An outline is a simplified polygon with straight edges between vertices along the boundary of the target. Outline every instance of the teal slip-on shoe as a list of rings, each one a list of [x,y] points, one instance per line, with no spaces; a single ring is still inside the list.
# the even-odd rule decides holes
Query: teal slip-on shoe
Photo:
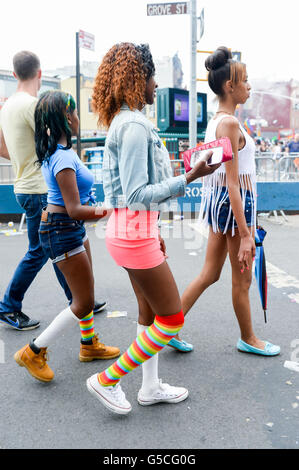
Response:
[[[249,353],[266,356],[275,356],[279,354],[280,354],[280,346],[274,345],[266,341],[265,343],[265,347],[263,350],[252,346],[243,341],[243,340],[239,339],[237,345],[237,349],[241,352]]]
[[[181,352],[191,352],[193,349],[193,345],[183,340],[179,340],[176,338],[172,338],[168,344],[168,346],[170,346],[176,349]]]

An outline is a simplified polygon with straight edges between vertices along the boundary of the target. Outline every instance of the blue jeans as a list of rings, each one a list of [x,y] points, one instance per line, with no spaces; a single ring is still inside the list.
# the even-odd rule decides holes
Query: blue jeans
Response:
[[[60,213],[47,213],[46,215],[47,221],[41,221],[39,232],[40,241],[43,250],[52,261],[54,265],[59,262],[84,251],[85,251],[84,242],[87,239],[84,221],[80,221],[72,219],[66,214]]]
[[[228,230],[232,230],[234,216],[231,210],[229,222],[227,223],[230,207],[230,202],[228,193],[226,187],[223,187],[218,201],[216,207],[210,207],[208,219],[208,223],[212,226],[212,209],[216,215],[218,213],[217,222],[218,228],[220,232],[224,232],[226,225]],[[253,195],[248,189],[245,194],[245,202],[244,213],[246,221],[247,226],[251,227],[254,223],[253,216],[254,212],[254,208]],[[234,227],[237,228],[237,223],[234,219]]]
[[[44,252],[41,246],[38,233],[41,219],[41,213],[43,208],[47,206],[47,194],[16,194],[17,203],[25,210],[29,243],[28,251],[20,262],[6,291],[3,299],[0,303],[0,312],[20,312],[22,308],[22,302],[25,294],[38,273],[48,260],[48,256]],[[70,303],[72,299],[72,295],[65,279],[58,267],[54,265],[55,272],[58,280],[64,290]]]

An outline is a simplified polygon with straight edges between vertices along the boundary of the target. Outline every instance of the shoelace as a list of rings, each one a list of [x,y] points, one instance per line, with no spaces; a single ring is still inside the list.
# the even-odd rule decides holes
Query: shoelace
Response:
[[[49,359],[49,355],[47,350],[41,350],[39,357],[40,357],[40,363],[41,367],[44,367],[46,363]]]
[[[163,383],[161,378],[160,380],[159,378],[159,387],[163,390],[165,391],[169,388],[167,387],[171,387],[166,383]]]
[[[159,383],[160,389],[170,397],[176,395],[174,392],[171,392],[171,388],[172,388],[169,384],[165,383],[162,383],[162,381],[160,378]],[[158,396],[159,394],[162,395],[163,393],[159,391],[157,391]]]
[[[16,319],[19,315],[20,318],[26,321],[29,321],[29,317],[25,314],[22,312],[18,312],[20,313],[16,314]]]
[[[94,344],[97,348],[105,350],[103,349],[105,349],[105,345],[99,341],[99,337],[97,333],[94,337]]]
[[[111,393],[112,393],[115,400],[119,402],[123,401],[125,397],[125,395],[121,388],[119,384],[114,385],[116,386],[111,387]]]
[[[17,313],[4,313],[5,318],[9,320],[13,320],[11,321],[16,322],[19,320],[19,314]]]

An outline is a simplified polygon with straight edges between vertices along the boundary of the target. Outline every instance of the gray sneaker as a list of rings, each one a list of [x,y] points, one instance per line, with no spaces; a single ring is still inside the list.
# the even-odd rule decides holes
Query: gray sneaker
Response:
[[[8,313],[4,312],[0,312],[0,322],[1,322],[17,330],[21,331],[25,331],[34,329],[39,327],[40,326],[40,322],[36,320],[30,318],[22,312],[14,312]]]
[[[94,310],[93,308],[93,313],[96,314],[104,310],[107,305],[107,302],[105,301],[103,302],[99,302],[95,301]]]

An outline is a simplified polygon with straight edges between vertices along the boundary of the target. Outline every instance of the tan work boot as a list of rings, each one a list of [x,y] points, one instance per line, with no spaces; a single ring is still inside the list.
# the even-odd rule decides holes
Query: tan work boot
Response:
[[[120,354],[120,350],[116,347],[108,346],[100,342],[97,334],[92,339],[92,345],[86,345],[81,343],[80,346],[79,360],[82,362],[88,362],[99,359],[112,359],[118,357]]]
[[[25,367],[28,371],[34,378],[43,382],[50,382],[54,377],[54,373],[47,363],[47,348],[41,348],[39,353],[35,353],[28,344],[14,354],[14,359],[21,367]]]

